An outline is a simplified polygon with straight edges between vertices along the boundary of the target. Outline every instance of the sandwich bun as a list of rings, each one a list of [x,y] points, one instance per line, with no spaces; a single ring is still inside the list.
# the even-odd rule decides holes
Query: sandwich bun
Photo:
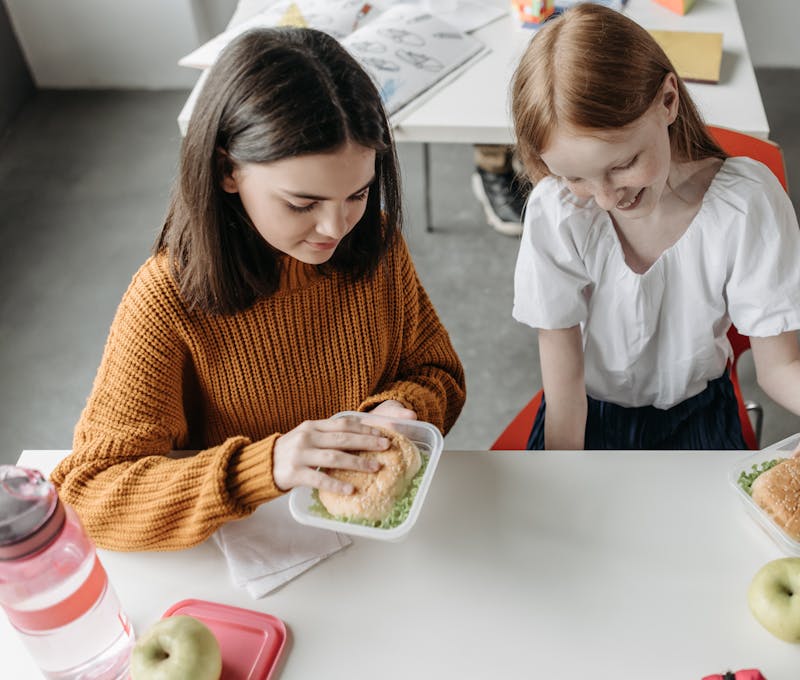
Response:
[[[381,521],[389,516],[395,504],[406,492],[412,480],[419,470],[422,463],[421,455],[416,445],[403,435],[393,431],[378,428],[390,443],[387,449],[380,451],[357,451],[352,454],[376,459],[382,467],[376,472],[368,472],[338,469],[326,471],[330,476],[351,484],[354,488],[354,494],[343,495],[319,489],[318,495],[321,503],[331,515],[367,521]]]
[[[752,485],[752,499],[760,507],[791,537],[796,540],[800,540],[800,458],[788,458],[760,475],[755,480]]]

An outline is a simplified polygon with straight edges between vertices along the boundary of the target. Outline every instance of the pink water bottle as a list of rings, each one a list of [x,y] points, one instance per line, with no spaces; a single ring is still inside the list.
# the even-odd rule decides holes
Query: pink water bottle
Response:
[[[3,464],[0,468],[0,604],[46,678],[62,680],[114,680],[127,677],[131,648],[134,641],[133,631],[108,580],[106,573],[76,513],[61,502],[55,489],[38,471]]]

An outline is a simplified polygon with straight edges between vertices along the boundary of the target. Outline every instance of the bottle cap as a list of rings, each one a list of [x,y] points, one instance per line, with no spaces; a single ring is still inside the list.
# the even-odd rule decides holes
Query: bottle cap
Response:
[[[0,465],[0,561],[20,559],[45,547],[56,538],[63,528],[66,516],[64,508],[53,485],[38,471],[8,465]]]

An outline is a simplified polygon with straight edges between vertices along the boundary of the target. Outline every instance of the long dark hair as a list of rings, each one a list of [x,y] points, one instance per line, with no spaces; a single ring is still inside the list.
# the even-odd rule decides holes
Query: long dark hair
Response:
[[[535,181],[551,173],[539,155],[546,148],[552,131],[560,125],[589,129],[612,129],[626,126],[641,117],[654,102],[668,74],[676,72],[668,57],[650,34],[635,22],[615,10],[593,3],[580,3],[547,22],[531,40],[517,68],[512,85],[512,110],[519,154],[529,176]],[[676,119],[669,128],[671,148],[677,159],[698,160],[709,157],[726,158],[725,154],[711,137],[684,84],[677,75],[679,107]]]
[[[280,253],[273,249],[254,228],[237,195],[224,192],[220,183],[236,163],[267,163],[295,156],[333,151],[349,141],[376,150],[375,175],[363,217],[343,240],[328,263],[319,266],[323,272],[340,271],[357,278],[372,274],[403,224],[398,165],[390,127],[378,93],[370,77],[334,38],[316,30],[295,28],[249,30],[226,47],[210,71],[196,103],[181,150],[179,171],[165,222],[153,252],[168,254],[171,270],[189,307],[216,313],[234,313],[248,308],[259,298],[273,293],[279,284]]]

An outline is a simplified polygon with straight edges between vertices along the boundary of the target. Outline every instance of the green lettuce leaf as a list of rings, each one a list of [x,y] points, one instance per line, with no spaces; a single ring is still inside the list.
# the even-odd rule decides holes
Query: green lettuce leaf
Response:
[[[738,485],[749,495],[752,495],[752,484],[760,475],[786,459],[784,457],[775,459],[752,465],[750,471],[742,470],[737,480]]]

